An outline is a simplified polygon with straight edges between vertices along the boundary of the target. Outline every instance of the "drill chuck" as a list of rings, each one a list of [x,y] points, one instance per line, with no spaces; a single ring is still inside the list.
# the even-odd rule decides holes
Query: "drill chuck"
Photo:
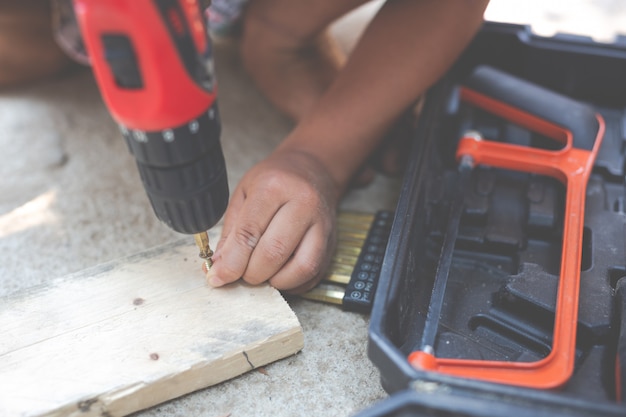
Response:
[[[157,217],[175,231],[186,234],[194,234],[206,231],[217,223],[225,211],[228,201],[229,193],[225,163],[220,141],[220,121],[215,100],[211,107],[197,117],[182,125],[169,129],[157,131],[145,131],[129,129],[123,126],[121,128],[130,150],[136,160],[144,187]]]

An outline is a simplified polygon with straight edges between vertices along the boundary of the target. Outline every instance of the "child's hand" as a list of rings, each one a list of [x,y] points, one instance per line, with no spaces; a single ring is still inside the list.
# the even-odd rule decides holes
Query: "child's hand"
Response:
[[[280,149],[246,173],[235,190],[226,213],[222,235],[213,258],[214,264],[207,276],[211,285],[220,286],[242,278],[249,283],[258,284],[267,281],[278,289],[302,292],[312,288],[319,280],[326,269],[334,248],[335,238],[334,228],[336,208],[339,192],[327,170],[315,157],[303,152],[284,149]]]

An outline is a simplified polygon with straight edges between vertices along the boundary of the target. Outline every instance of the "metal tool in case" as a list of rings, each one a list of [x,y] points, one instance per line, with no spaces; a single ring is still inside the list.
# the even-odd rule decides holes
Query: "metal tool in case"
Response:
[[[475,134],[467,135],[459,140],[456,155],[457,161],[471,161],[473,166],[482,165],[549,176],[560,180],[566,188],[561,260],[553,335],[552,348],[546,358],[533,362],[522,362],[445,358],[437,358],[435,336],[438,319],[437,306],[429,306],[420,350],[410,353],[409,363],[418,369],[501,383],[538,388],[554,388],[566,382],[573,372],[576,346],[576,335],[586,187],[604,132],[604,119],[588,106],[490,67],[483,66],[476,69],[461,89],[461,100],[508,121],[557,141],[563,145],[556,150],[542,149],[486,140]],[[445,287],[454,241],[445,236],[430,303],[442,304]],[[452,212],[450,219],[455,220]]]

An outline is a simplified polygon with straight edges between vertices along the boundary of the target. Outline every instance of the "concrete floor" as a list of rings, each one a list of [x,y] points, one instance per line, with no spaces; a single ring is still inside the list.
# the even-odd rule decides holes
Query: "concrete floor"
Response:
[[[0,94],[0,254],[0,296],[6,296],[57,277],[149,248],[180,237],[159,223],[153,216],[126,145],[103,105],[90,73],[80,71],[60,79]],[[139,413],[140,416],[298,416],[321,415],[348,416],[387,396],[379,384],[378,372],[368,361],[366,350],[368,316],[343,312],[339,308],[297,299],[289,299],[305,331],[305,348],[301,353],[266,367],[266,373],[252,372],[235,379]],[[241,68],[234,43],[223,40],[217,44],[216,59],[223,127],[223,143],[232,189],[247,169],[266,155],[290,129],[290,122],[274,110],[255,89]],[[494,20],[531,23],[545,33],[557,30],[592,35],[600,39],[610,39],[619,28],[626,34],[626,3],[621,0],[541,1],[494,0],[485,17]],[[401,180],[378,177],[371,186],[348,194],[342,204],[342,208],[372,211],[381,208],[394,208]],[[338,23],[332,30],[347,50],[354,43],[361,28],[376,7],[376,2]]]

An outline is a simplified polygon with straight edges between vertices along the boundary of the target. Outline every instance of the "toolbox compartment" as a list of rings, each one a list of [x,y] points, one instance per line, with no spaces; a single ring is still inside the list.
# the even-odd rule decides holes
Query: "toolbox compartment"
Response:
[[[616,366],[620,329],[626,330],[615,301],[615,289],[626,274],[625,156],[626,152],[626,38],[619,38],[614,44],[599,44],[586,37],[560,35],[550,38],[533,35],[528,26],[487,22],[458,62],[441,81],[428,92],[415,137],[379,279],[369,329],[369,357],[380,372],[383,388],[390,394],[404,391],[358,416],[491,416],[499,415],[604,416],[626,416],[626,407],[616,399]],[[455,152],[461,133],[469,129],[479,130],[492,139],[550,149],[555,144],[544,137],[458,102],[458,86],[478,65],[487,65],[592,106],[606,121],[606,132],[587,186],[574,375],[559,389],[537,390],[418,370],[409,363],[407,356],[418,348],[424,328],[438,261],[458,174]],[[467,190],[437,336],[436,355],[451,358],[523,362],[539,361],[550,353],[560,265],[565,186],[555,178],[487,167],[476,167]]]

